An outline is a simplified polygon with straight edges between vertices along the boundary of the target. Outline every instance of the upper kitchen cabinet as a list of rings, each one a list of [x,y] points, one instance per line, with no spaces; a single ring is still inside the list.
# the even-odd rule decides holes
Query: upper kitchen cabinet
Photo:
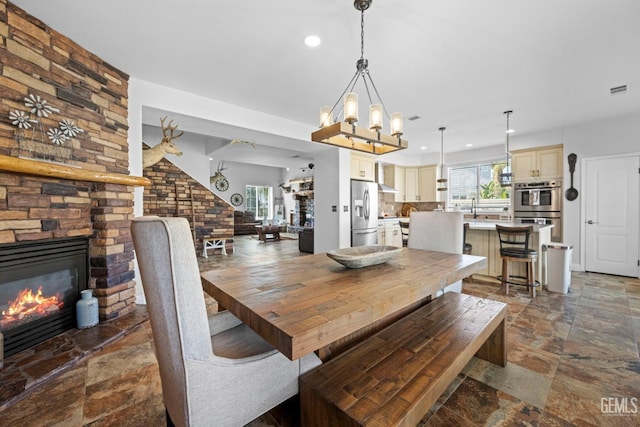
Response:
[[[351,153],[351,171],[350,175],[352,179],[371,181],[375,181],[375,162],[374,158],[359,154]]]
[[[436,201],[436,166],[434,165],[432,166],[423,166],[418,169],[419,191],[419,201]]]
[[[538,179],[557,179],[562,177],[563,173],[563,145],[552,146],[542,147],[537,149],[517,150],[512,151],[511,164],[513,172],[513,181],[528,181]]]
[[[405,201],[410,202],[421,202],[436,201],[436,165],[431,165],[429,166],[411,167],[405,168]]]
[[[384,183],[389,186],[393,188],[398,191],[394,195],[394,202],[405,202],[405,169],[402,167],[394,165],[384,165]]]

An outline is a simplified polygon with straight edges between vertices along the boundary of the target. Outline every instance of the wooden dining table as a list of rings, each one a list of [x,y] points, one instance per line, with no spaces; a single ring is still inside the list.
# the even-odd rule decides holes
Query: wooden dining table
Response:
[[[430,301],[432,295],[446,286],[471,275],[487,266],[485,257],[403,248],[398,255],[385,263],[357,269],[346,268],[323,253],[270,262],[211,270],[201,273],[203,289],[218,302],[220,308],[228,310],[292,361],[315,351],[321,359],[326,360]]]

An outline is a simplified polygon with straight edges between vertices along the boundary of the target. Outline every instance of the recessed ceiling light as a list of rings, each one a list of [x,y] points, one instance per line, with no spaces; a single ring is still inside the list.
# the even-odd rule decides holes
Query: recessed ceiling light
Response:
[[[470,143],[465,145],[467,146],[465,147],[471,147],[474,145]]]
[[[210,157],[209,160],[212,161],[214,159]]]
[[[312,35],[305,37],[304,41],[307,46],[312,47],[316,47],[320,45],[321,44],[321,40],[318,36]]]
[[[514,129],[509,129],[505,131],[507,132],[505,133],[514,133]]]
[[[425,150],[428,148],[425,146],[421,146],[420,148],[421,150]]]

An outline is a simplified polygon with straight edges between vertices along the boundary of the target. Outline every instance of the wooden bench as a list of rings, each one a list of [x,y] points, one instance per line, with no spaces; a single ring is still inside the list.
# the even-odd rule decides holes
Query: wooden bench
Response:
[[[233,244],[233,237],[210,237],[203,239],[203,250],[202,255],[204,258],[208,258],[208,252],[207,254],[208,249],[221,249],[221,253],[226,256],[227,254],[226,246],[228,242],[229,243]]]
[[[506,347],[506,321],[507,305],[501,302],[450,292],[428,303],[352,348],[301,377],[300,382],[300,398],[302,426],[416,426],[474,355],[505,367],[507,362]]]

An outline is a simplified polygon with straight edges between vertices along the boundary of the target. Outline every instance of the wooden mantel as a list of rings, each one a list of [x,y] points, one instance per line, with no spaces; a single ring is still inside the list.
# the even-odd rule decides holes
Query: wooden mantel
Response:
[[[129,186],[146,186],[151,184],[148,178],[122,174],[80,169],[59,164],[20,158],[0,155],[0,171],[6,171],[33,175],[60,178],[64,179],[117,184]]]

